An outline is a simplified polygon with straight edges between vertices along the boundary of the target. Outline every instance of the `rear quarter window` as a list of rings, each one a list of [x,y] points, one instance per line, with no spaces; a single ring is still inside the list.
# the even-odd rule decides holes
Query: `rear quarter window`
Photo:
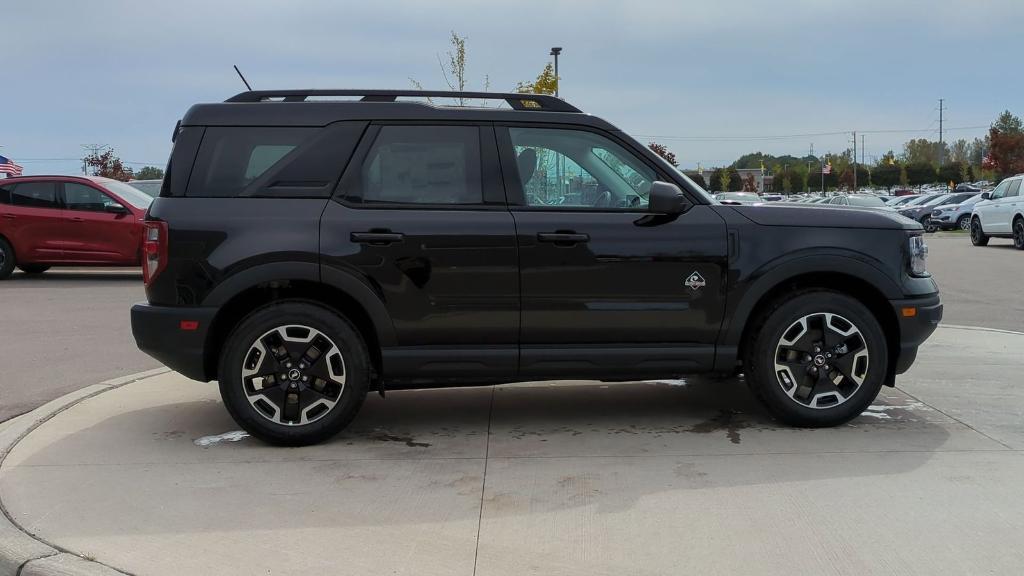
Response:
[[[367,124],[363,122],[339,122],[326,127],[207,127],[203,136],[188,183],[186,197],[303,197],[328,198]]]

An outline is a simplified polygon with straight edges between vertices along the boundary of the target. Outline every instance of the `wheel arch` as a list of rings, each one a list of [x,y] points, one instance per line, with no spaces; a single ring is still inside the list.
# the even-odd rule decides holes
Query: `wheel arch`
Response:
[[[755,281],[734,307],[729,327],[723,333],[716,362],[716,371],[727,372],[734,370],[743,353],[761,314],[781,298],[800,290],[818,288],[837,291],[851,296],[864,303],[880,323],[886,336],[888,350],[892,359],[890,366],[891,372],[899,352],[899,328],[895,310],[888,302],[903,296],[899,286],[879,269],[858,259],[833,255],[800,258],[778,266]]]
[[[317,264],[282,263],[281,265],[267,265],[245,271],[224,282],[205,299],[203,305],[218,308],[207,333],[204,357],[204,370],[209,378],[215,378],[218,363],[225,340],[235,326],[254,310],[274,302],[287,299],[312,302],[333,310],[349,319],[360,333],[366,342],[376,374],[381,374],[381,347],[395,345],[394,329],[382,299],[373,292],[366,283],[345,272],[333,271],[321,278]]]

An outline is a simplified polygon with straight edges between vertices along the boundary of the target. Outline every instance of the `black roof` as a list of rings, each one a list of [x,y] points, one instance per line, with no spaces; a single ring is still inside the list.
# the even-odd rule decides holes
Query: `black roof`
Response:
[[[323,126],[340,120],[438,120],[528,122],[587,125],[617,131],[614,126],[596,117],[583,113],[579,109],[560,99],[549,95],[508,93],[393,90],[280,90],[243,92],[222,103],[197,104],[190,108],[180,123],[184,126]],[[428,101],[432,98],[479,100],[503,100],[512,108],[499,108],[437,105]],[[311,97],[354,97],[360,100],[310,100]],[[428,99],[420,102],[399,101],[399,97]]]

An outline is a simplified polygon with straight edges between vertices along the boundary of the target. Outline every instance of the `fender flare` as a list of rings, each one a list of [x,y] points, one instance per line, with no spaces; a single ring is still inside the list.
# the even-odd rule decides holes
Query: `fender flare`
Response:
[[[238,272],[226,278],[211,291],[203,301],[202,306],[207,307],[219,308],[244,291],[263,283],[278,281],[299,280],[322,284],[345,294],[360,306],[372,322],[379,344],[383,347],[395,345],[397,341],[392,321],[381,297],[372,290],[369,284],[349,272],[323,266],[313,262],[276,262],[258,265]]]
[[[745,329],[761,299],[773,289],[791,279],[808,274],[835,274],[856,277],[870,284],[887,299],[897,299],[902,297],[902,291],[899,285],[876,264],[853,252],[838,250],[810,254],[794,253],[767,263],[751,275],[752,283],[734,300],[727,303],[728,309],[725,316],[728,325],[723,325],[718,345],[719,358],[715,368],[734,362]]]

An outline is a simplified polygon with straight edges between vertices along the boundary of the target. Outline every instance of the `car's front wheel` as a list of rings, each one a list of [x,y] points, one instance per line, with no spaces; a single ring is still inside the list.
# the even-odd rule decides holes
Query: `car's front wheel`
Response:
[[[0,280],[7,279],[12,273],[16,264],[15,256],[13,248],[9,242],[0,236]]]
[[[989,242],[989,237],[984,232],[979,219],[977,218],[972,218],[970,226],[970,233],[972,244],[975,246],[986,246]]]
[[[252,435],[270,443],[284,445],[307,445],[322,441],[338,433],[353,419],[364,401],[369,386],[370,360],[366,346],[358,331],[343,317],[334,311],[306,301],[286,301],[261,308],[244,319],[231,334],[225,344],[219,365],[220,389],[225,406],[236,422]]]
[[[876,397],[886,377],[888,368],[888,348],[881,326],[870,310],[858,301],[841,293],[820,288],[796,293],[781,301],[761,316],[746,350],[745,373],[749,386],[773,416],[790,425],[810,427],[835,426],[846,422],[862,413]]]
[[[938,230],[938,226],[932,219],[928,218],[923,218],[921,221],[923,227],[926,233],[933,233]]]
[[[965,214],[958,218],[956,225],[958,229],[965,231],[970,231],[971,224],[971,220],[970,215]]]

